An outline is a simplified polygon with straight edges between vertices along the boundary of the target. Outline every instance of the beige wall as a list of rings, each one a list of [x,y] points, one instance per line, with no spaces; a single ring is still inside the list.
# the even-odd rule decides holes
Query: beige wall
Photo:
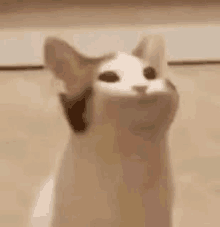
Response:
[[[201,4],[187,5],[175,4],[170,1],[165,5],[158,1],[142,5],[137,0],[136,4],[102,5],[93,4],[92,6],[80,5],[74,5],[65,0],[61,8],[61,2],[55,4],[48,0],[44,3],[32,3],[24,2],[20,4],[11,1],[11,5],[1,5],[0,26],[0,66],[17,65],[43,65],[43,54],[42,47],[45,37],[49,35],[57,35],[74,43],[81,51],[92,55],[111,50],[118,49],[127,51],[133,48],[140,36],[141,32],[153,33],[158,31],[164,34],[167,41],[168,49],[168,57],[170,61],[177,60],[220,60],[220,47],[219,43],[220,33],[220,5],[214,5],[209,2],[209,5]]]

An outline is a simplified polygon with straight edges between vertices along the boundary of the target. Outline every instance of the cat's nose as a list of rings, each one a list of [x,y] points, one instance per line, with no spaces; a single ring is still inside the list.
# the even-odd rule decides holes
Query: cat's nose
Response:
[[[141,86],[136,86],[138,85],[132,87],[132,88],[139,93],[145,93],[147,89],[148,86],[145,85]]]

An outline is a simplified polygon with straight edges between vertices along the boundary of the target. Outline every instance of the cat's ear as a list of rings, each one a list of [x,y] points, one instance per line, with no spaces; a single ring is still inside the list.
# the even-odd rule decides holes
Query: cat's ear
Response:
[[[163,74],[166,70],[167,65],[166,52],[166,47],[165,40],[163,36],[158,34],[154,34],[156,35],[150,35],[146,36],[143,38],[142,39],[137,46],[133,51],[132,54],[137,57],[145,61],[148,61],[150,65],[151,66],[155,68],[158,72],[159,74]]]
[[[148,51],[149,41],[150,43],[149,37],[145,37],[147,36],[143,37],[142,39],[135,48],[132,52],[132,56],[133,55],[141,59],[146,59],[148,58],[147,49]]]
[[[68,44],[64,41],[57,38],[47,38],[44,46],[45,54],[45,63],[47,67],[51,70],[57,79],[62,81],[64,85],[66,94],[70,96],[74,96],[79,94],[84,91],[87,87],[91,86],[93,70],[95,69],[95,67],[107,58],[109,58],[113,55],[108,55],[98,58],[89,58],[81,54]]]

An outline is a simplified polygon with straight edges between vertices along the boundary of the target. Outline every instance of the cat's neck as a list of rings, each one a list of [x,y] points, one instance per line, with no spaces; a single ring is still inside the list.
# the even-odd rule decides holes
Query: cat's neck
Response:
[[[97,167],[97,175],[102,174],[103,171],[108,171],[109,180],[111,178],[115,184],[117,180],[126,184],[128,190],[136,189],[137,190],[145,191],[150,187],[156,187],[162,177],[167,175],[166,168],[167,168],[168,154],[166,146],[166,135],[156,138],[151,139],[146,135],[136,135],[125,129],[120,129],[113,127],[113,124],[105,124],[101,126],[97,126],[84,137],[82,136],[76,138],[76,134],[72,136],[72,146],[74,149],[75,157],[79,160],[87,160],[88,163],[94,163]],[[113,185],[111,180],[111,183],[103,183],[107,186],[100,187],[106,190],[112,190],[109,188]],[[104,179],[106,177],[102,176],[98,179]],[[145,181],[147,185],[144,184]]]
[[[72,140],[80,146],[90,144],[90,149],[88,149],[89,152],[94,153],[101,151],[104,153],[116,153],[120,154],[126,158],[139,153],[142,158],[141,151],[146,151],[150,150],[161,149],[161,145],[165,142],[167,136],[166,132],[160,134],[159,132],[151,130],[151,129],[143,131],[132,131],[127,128],[120,128],[115,126],[114,123],[109,122],[109,123],[94,126],[84,134],[72,134]],[[83,152],[82,151],[82,147],[78,149],[79,153]],[[94,145],[94,150],[92,149]]]

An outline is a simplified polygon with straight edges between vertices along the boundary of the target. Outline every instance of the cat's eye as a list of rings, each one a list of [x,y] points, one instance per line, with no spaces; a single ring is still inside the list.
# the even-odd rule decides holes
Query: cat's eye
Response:
[[[114,72],[112,71],[108,71],[104,72],[100,74],[98,79],[105,82],[116,82],[120,80],[119,76]]]
[[[143,74],[146,79],[155,79],[157,75],[156,70],[152,67],[146,67],[145,69],[144,67]]]

